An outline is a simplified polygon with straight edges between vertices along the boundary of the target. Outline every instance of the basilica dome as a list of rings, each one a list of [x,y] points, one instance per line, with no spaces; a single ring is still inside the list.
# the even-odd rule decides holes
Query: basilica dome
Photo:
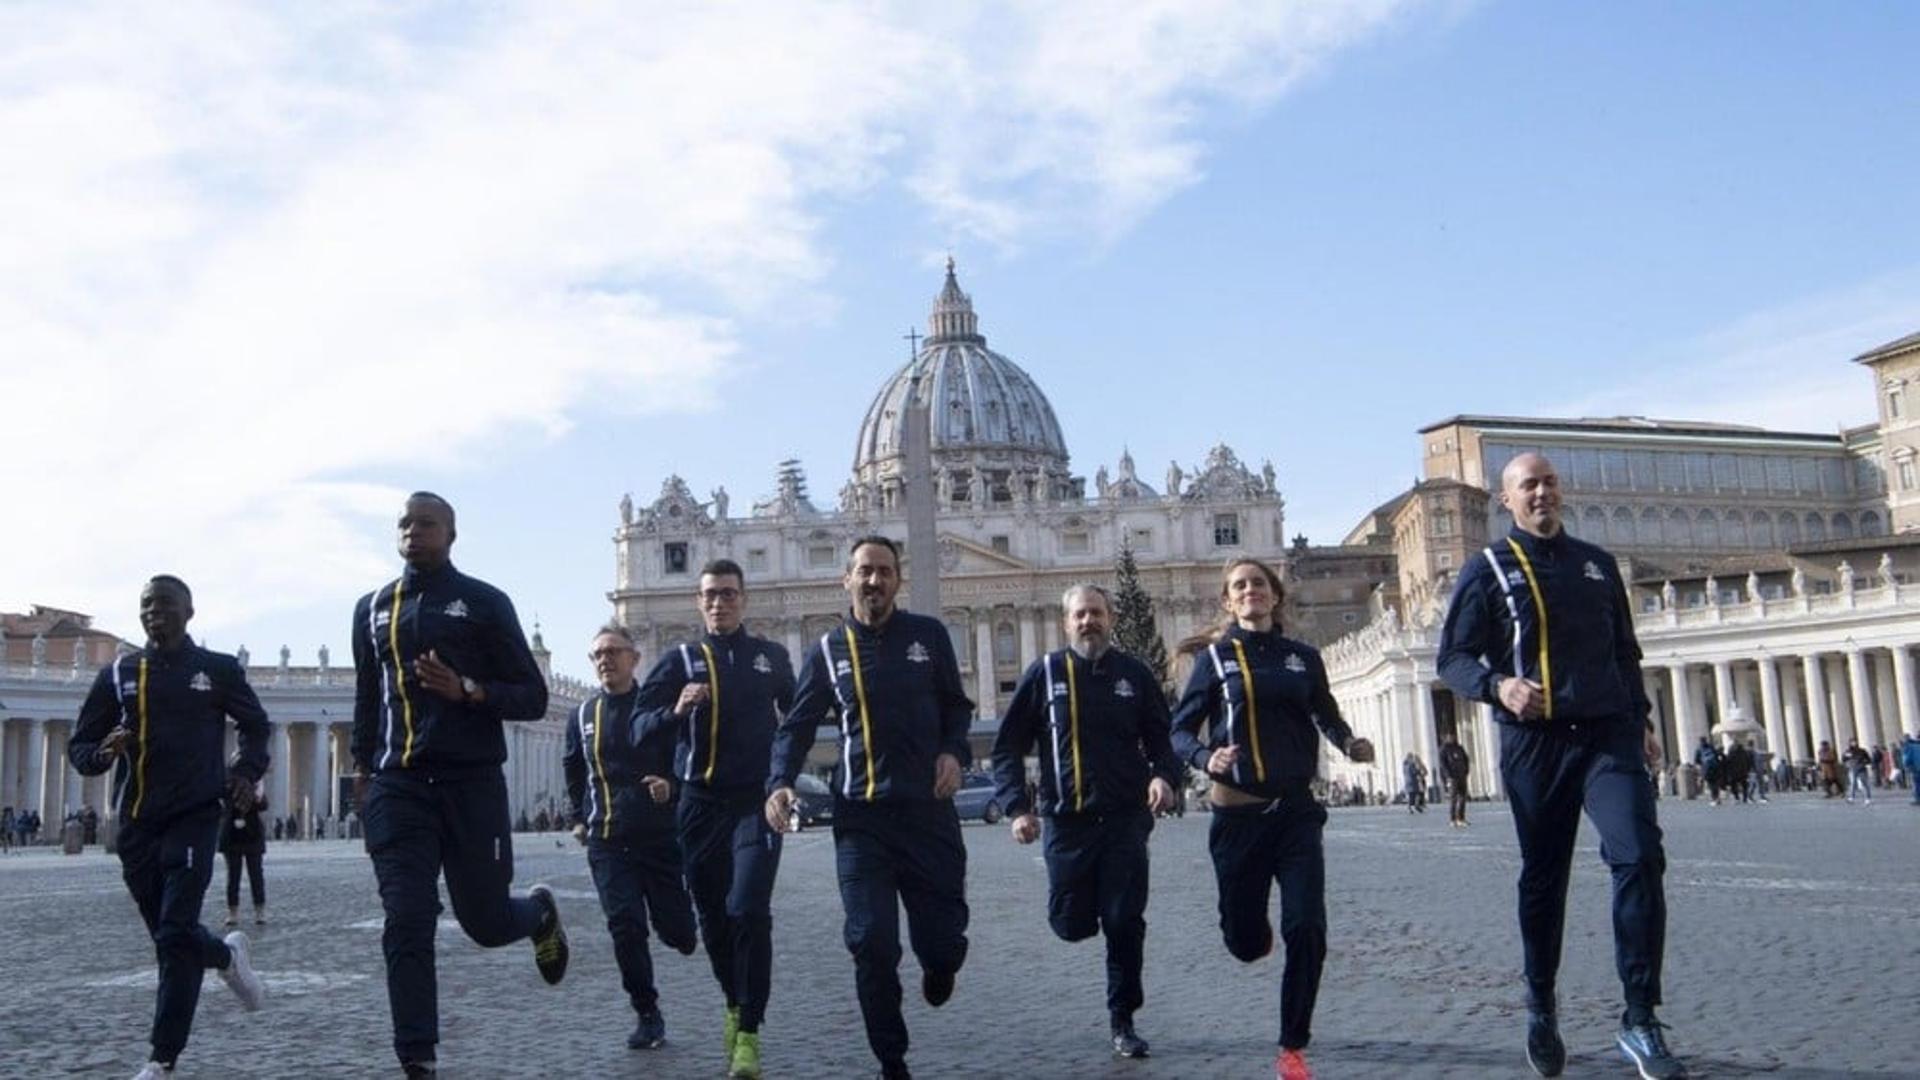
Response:
[[[1008,358],[987,348],[970,299],[959,287],[951,258],[943,287],[930,312],[927,337],[913,359],[893,374],[876,394],[861,425],[853,465],[853,484],[884,489],[897,480],[903,468],[907,401],[916,388],[929,409],[933,463],[943,503],[1001,502],[1064,497],[1069,488],[1068,452],[1052,406],[1030,375]]]

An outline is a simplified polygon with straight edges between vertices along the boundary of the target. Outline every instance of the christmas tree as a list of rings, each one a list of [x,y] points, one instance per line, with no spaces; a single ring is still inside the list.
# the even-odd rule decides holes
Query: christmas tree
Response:
[[[1157,627],[1152,600],[1140,584],[1137,565],[1131,547],[1123,545],[1116,561],[1116,571],[1114,644],[1119,649],[1136,657],[1148,665],[1164,688],[1169,675],[1169,657]]]

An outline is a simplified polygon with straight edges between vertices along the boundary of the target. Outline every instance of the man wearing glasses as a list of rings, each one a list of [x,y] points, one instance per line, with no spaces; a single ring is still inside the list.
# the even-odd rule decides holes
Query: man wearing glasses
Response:
[[[724,558],[702,567],[696,599],[706,631],[699,639],[665,650],[642,684],[634,727],[637,743],[667,736],[673,743],[673,774],[679,782],[678,828],[685,869],[711,966],[726,1001],[723,1029],[730,1078],[761,1077],[759,1034],[769,995],[772,955],[770,906],[782,843],[761,812],[776,724],[792,705],[795,676],[785,647],[747,632],[741,624],[747,601],[742,568]]]
[[[639,656],[628,628],[612,622],[596,633],[589,654],[602,689],[578,706],[568,727],[562,763],[577,837],[587,845],[590,868],[606,919],[623,985],[638,1019],[626,1045],[633,1049],[653,1049],[665,1044],[665,1032],[647,939],[648,916],[664,944],[690,956],[696,943],[693,915],[682,878],[680,850],[674,831],[671,737],[666,735],[645,739],[634,737],[638,698],[634,676]]]

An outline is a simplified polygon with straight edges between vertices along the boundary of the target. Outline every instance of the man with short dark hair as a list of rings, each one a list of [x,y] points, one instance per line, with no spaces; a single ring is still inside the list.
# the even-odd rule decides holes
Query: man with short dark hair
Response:
[[[896,610],[895,601],[901,583],[898,547],[885,536],[865,536],[853,542],[843,585],[852,603],[850,613],[805,654],[792,710],[780,724],[772,751],[765,814],[775,830],[788,831],[797,801],[793,786],[822,722],[837,716],[842,750],[836,771],[833,833],[845,920],[844,937],[855,964],[856,988],[869,1043],[886,1080],[906,1079],[909,1039],[901,1008],[899,917],[904,903],[912,949],[922,965],[922,996],[935,1008],[947,1002],[966,955],[969,913],[964,894],[966,853],[952,799],[971,754],[966,738],[974,707],[962,688],[956,657],[944,623],[935,617]]]
[[[117,849],[124,881],[154,942],[159,971],[149,1060],[135,1080],[169,1076],[188,1039],[205,970],[216,970],[248,1012],[259,1009],[266,992],[250,966],[248,936],[237,930],[218,940],[200,922],[201,904],[212,874],[224,798],[243,803],[268,767],[269,719],[235,658],[196,646],[185,630],[194,613],[190,589],[177,577],[158,574],[147,583],[140,596],[140,619],[148,644],[101,669],[83,706],[66,754],[80,774],[91,777],[115,768],[113,795],[119,818]],[[227,719],[233,719],[240,746],[229,769],[225,747]]]
[[[1061,597],[1067,648],[1040,657],[1024,672],[1009,702],[992,752],[997,800],[1009,818],[1013,840],[1029,845],[1044,829],[1050,927],[1063,941],[1080,941],[1101,932],[1106,938],[1107,1003],[1113,1053],[1124,1058],[1147,1058],[1150,1045],[1135,1031],[1134,1015],[1144,1002],[1142,972],[1149,880],[1148,840],[1156,813],[1171,812],[1183,768],[1171,745],[1169,707],[1153,672],[1140,660],[1110,647],[1114,613],[1108,592],[1095,585],[1076,585]],[[1040,742],[1037,807],[1028,797],[1025,756]]]
[[[672,734],[638,731],[639,694],[634,675],[639,656],[629,630],[612,622],[597,632],[588,654],[602,688],[577,706],[567,731],[562,762],[576,836],[587,845],[589,866],[606,917],[623,986],[638,1017],[627,1044],[631,1049],[653,1049],[665,1044],[665,1032],[647,939],[648,917],[664,943],[686,956],[696,948],[694,919],[684,880],[673,810]]]
[[[1449,814],[1450,826],[1460,828],[1468,826],[1466,814],[1467,809],[1470,762],[1468,753],[1458,740],[1455,734],[1450,732],[1444,736],[1439,756],[1441,772],[1449,797]]]
[[[674,771],[680,783],[678,826],[687,883],[692,892],[712,970],[725,1000],[722,1031],[730,1078],[754,1080],[761,1076],[760,1031],[769,998],[772,960],[771,903],[782,843],[763,813],[764,789],[777,724],[793,705],[794,675],[785,647],[747,632],[742,621],[749,599],[739,564],[720,558],[701,568],[695,602],[705,626],[701,637],[666,649],[647,676],[640,690],[639,739],[663,736],[674,748]]]
[[[453,508],[439,495],[419,491],[408,498],[397,524],[398,551],[407,564],[402,576],[359,599],[351,634],[357,679],[352,749],[358,771],[355,787],[386,920],[383,942],[395,1051],[408,1077],[437,1072],[438,1006],[434,951],[442,873],[456,919],[473,942],[494,948],[531,938],[540,975],[557,984],[567,970],[567,941],[551,891],[537,884],[526,898],[511,898],[512,847],[504,764],[507,752],[502,721],[544,719],[548,698],[546,682],[531,654],[512,603],[503,592],[454,568],[448,556],[457,535]]]
[[[1539,453],[1522,453],[1504,467],[1500,503],[1513,515],[1513,529],[1462,567],[1444,625],[1436,667],[1455,693],[1491,706],[1501,734],[1501,766],[1522,855],[1518,904],[1529,1015],[1526,1056],[1537,1073],[1554,1077],[1565,1067],[1565,1048],[1558,1031],[1556,989],[1572,855],[1583,808],[1599,835],[1601,856],[1611,869],[1616,962],[1626,1006],[1615,1042],[1647,1080],[1672,1080],[1688,1072],[1668,1048],[1654,1009],[1660,1004],[1666,911],[1663,883],[1665,860],[1650,768],[1662,750],[1651,726],[1631,608],[1615,558],[1564,531],[1558,478],[1552,464]]]

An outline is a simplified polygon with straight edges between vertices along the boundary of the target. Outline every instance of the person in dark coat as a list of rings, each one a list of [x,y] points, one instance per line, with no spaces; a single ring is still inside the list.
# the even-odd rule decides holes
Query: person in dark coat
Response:
[[[263,859],[266,841],[262,815],[267,806],[257,784],[245,793],[245,797],[234,797],[229,800],[222,817],[218,847],[225,860],[227,914],[224,925],[231,927],[238,923],[240,877],[244,866],[248,879],[255,925],[265,925],[265,895],[263,873]]]

